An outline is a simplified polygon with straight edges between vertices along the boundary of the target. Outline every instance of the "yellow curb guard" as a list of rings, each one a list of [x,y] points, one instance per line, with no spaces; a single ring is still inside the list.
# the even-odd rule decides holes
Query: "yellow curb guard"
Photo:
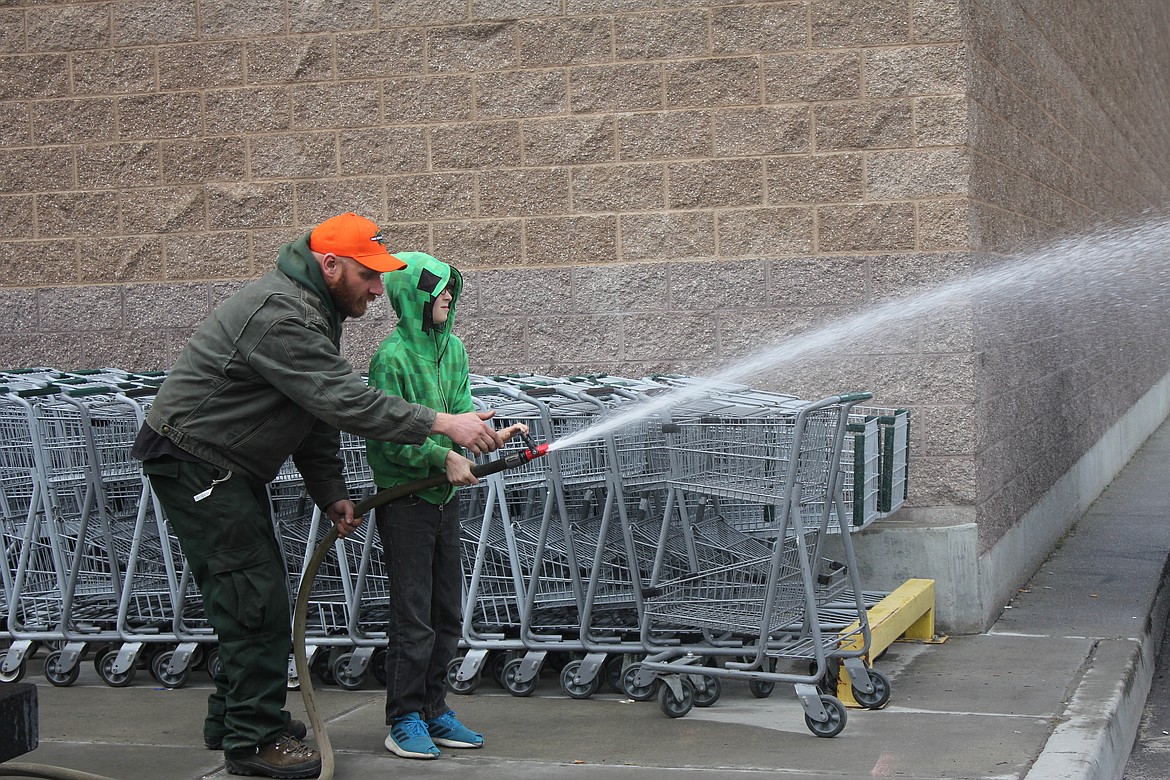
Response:
[[[869,667],[872,658],[878,656],[897,639],[930,642],[936,641],[934,619],[934,579],[909,579],[867,611],[871,634],[871,642],[868,651],[863,657]],[[861,706],[855,701],[849,676],[843,664],[839,668],[837,696],[847,707],[857,708]],[[842,635],[850,637],[839,645],[844,650],[861,650],[864,646],[859,620],[842,630]]]

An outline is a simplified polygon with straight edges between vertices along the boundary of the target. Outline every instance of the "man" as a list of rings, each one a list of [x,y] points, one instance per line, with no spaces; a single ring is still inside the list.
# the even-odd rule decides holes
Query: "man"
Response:
[[[368,387],[339,353],[342,322],[363,315],[369,302],[384,292],[381,274],[404,266],[385,250],[376,224],[351,212],[322,222],[308,235],[281,248],[275,270],[247,285],[219,306],[190,339],[158,393],[133,448],[177,535],[203,596],[207,617],[217,633],[221,663],[203,727],[206,746],[223,750],[228,773],[283,778],[315,777],[320,771],[320,754],[301,742],[308,730],[284,711],[291,632],[287,576],[270,518],[266,487],[291,455],[315,504],[328,514],[343,537],[361,525],[346,487],[339,451],[339,429],[371,439],[421,445],[430,433],[440,433],[476,453],[493,451],[503,442],[486,421],[491,413],[444,414]]]

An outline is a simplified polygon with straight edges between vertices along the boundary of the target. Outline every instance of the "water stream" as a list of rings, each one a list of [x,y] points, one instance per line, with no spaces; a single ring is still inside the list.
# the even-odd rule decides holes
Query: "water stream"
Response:
[[[733,364],[718,369],[716,378],[701,379],[640,404],[631,404],[587,428],[550,444],[553,451],[604,436],[638,419],[662,413],[673,406],[709,394],[719,383],[740,382],[779,366],[856,347],[858,339],[870,339],[910,323],[937,316],[960,306],[1013,307],[1034,315],[1038,328],[1044,325],[1042,309],[1054,307],[1075,311],[1079,329],[1089,329],[1098,324],[1119,329],[1125,319],[1148,313],[1151,322],[1161,317],[1170,305],[1170,219],[1160,216],[1139,224],[1116,227],[1085,236],[1062,239],[1040,249],[973,272],[933,288],[881,303],[826,325],[771,343]]]

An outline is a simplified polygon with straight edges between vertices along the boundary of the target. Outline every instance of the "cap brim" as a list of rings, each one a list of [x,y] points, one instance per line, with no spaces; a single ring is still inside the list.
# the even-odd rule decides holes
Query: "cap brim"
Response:
[[[363,265],[378,272],[383,273],[399,270],[406,267],[406,263],[394,256],[388,253],[353,258]]]

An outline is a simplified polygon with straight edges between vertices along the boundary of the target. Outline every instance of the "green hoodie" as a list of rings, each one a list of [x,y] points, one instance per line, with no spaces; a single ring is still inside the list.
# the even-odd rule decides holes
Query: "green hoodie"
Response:
[[[470,391],[468,358],[463,343],[452,331],[457,303],[462,290],[462,277],[456,269],[427,254],[419,252],[399,252],[394,255],[407,264],[405,268],[383,275],[387,296],[399,319],[392,333],[382,342],[371,361],[369,372],[369,386],[439,411],[458,414],[474,410]],[[420,447],[367,439],[367,457],[375,483],[385,488],[444,472],[447,451],[457,448],[448,437],[432,433]],[[431,319],[431,311],[435,300],[449,282],[453,282],[453,295],[446,323],[436,326]],[[455,495],[455,487],[446,485],[420,492],[418,496],[433,504],[443,504]]]

